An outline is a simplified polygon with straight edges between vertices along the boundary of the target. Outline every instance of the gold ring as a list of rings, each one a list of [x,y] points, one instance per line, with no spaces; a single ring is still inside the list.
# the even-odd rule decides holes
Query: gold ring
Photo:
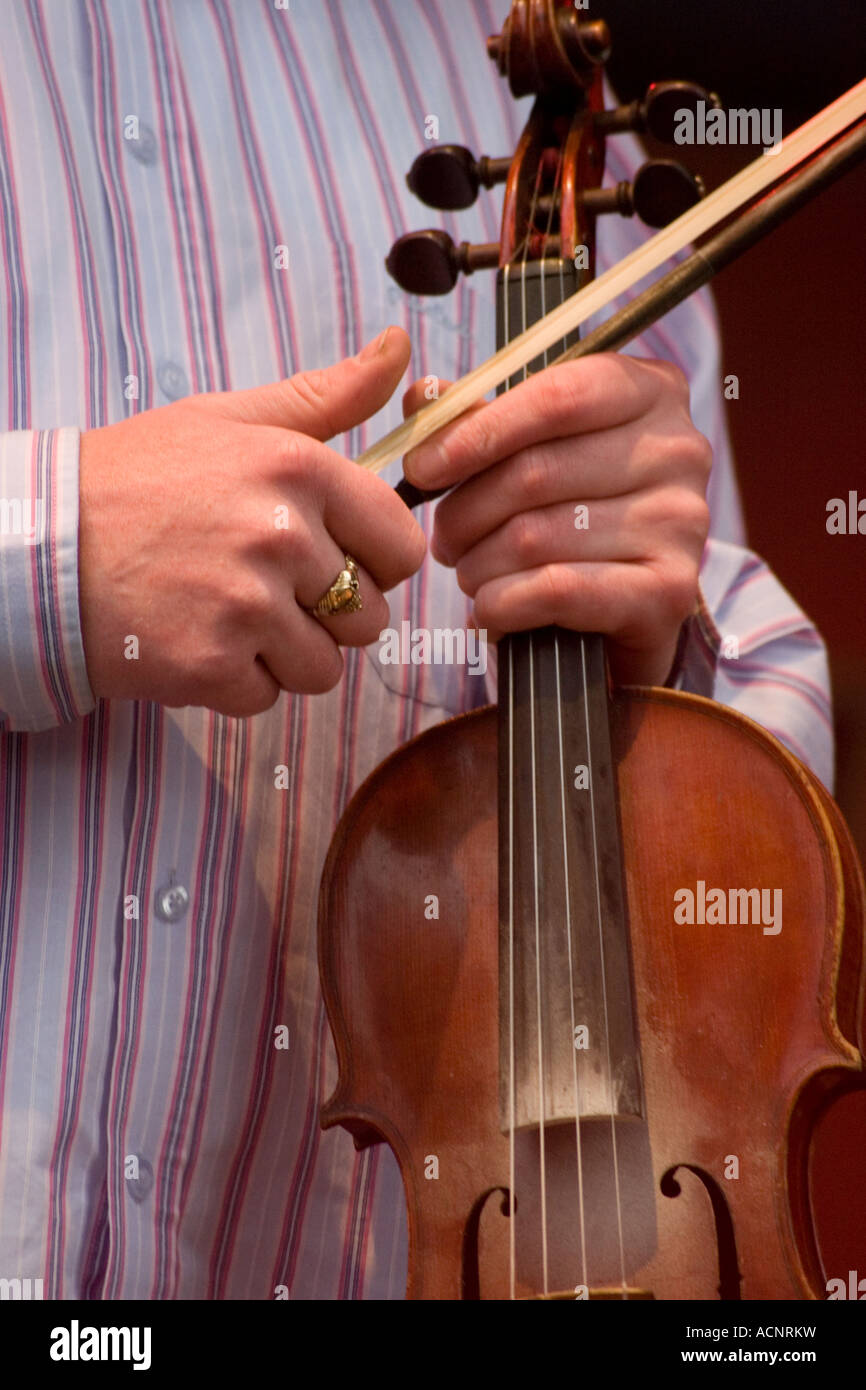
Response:
[[[338,575],[326,591],[308,611],[318,616],[332,616],[337,614],[357,612],[362,609],[363,603],[360,593],[357,562],[346,553],[345,557],[346,567]]]

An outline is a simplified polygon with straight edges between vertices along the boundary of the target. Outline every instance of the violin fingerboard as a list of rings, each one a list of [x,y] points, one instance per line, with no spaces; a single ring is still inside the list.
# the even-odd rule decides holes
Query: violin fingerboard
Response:
[[[550,628],[508,636],[499,646],[500,1032],[500,1110],[503,1129],[585,1117],[643,1115],[643,1100],[614,773],[611,754],[604,645],[602,637]]]

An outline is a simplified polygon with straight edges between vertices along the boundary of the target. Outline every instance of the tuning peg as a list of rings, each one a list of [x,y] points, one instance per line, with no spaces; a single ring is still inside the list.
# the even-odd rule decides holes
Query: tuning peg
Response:
[[[385,263],[387,271],[404,291],[414,294],[444,294],[453,289],[460,273],[470,274],[477,269],[496,267],[499,263],[500,249],[497,243],[473,245],[464,242],[457,246],[448,234],[437,228],[402,235],[393,245]]]
[[[455,145],[441,145],[429,149],[416,158],[407,176],[407,183],[411,192],[427,205],[444,210],[457,210],[469,207],[476,200],[480,186],[490,188],[507,179],[511,161],[507,158],[494,159],[484,156],[477,161],[468,148]]]
[[[686,110],[695,117],[700,102],[704,102],[707,109],[720,109],[722,104],[718,96],[695,83],[683,81],[670,81],[651,84],[643,100],[638,100],[610,111],[599,112],[595,117],[596,129],[603,133],[616,133],[628,130],[648,133],[662,142],[673,143],[679,115]]]
[[[633,183],[621,182],[613,188],[587,190],[581,197],[586,210],[596,215],[614,212],[627,216],[637,215],[650,227],[664,227],[703,198],[706,191],[703,181],[681,164],[672,160],[661,159],[647,161],[637,172]]]

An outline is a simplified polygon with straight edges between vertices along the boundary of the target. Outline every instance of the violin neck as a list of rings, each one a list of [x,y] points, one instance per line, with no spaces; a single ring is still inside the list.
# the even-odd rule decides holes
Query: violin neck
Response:
[[[622,870],[616,780],[611,754],[608,683],[603,636],[552,627],[506,636],[498,645],[500,988],[500,1108],[503,1127],[525,1127],[581,1117],[643,1114],[643,1099]],[[570,262],[546,261],[499,271],[496,332],[501,346],[578,287]],[[546,365],[542,357],[529,370]]]

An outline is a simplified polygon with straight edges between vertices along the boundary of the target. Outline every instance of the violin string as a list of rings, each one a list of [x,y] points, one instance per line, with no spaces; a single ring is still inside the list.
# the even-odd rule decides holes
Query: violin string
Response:
[[[536,951],[537,1018],[539,1065],[539,1154],[541,1185],[541,1214],[544,1293],[549,1293],[546,1149],[546,1098],[544,1082],[544,1011],[542,957],[540,934],[540,876],[538,858],[537,783],[535,713],[534,637],[529,633],[532,748],[534,900]],[[569,972],[572,1040],[574,1036],[574,969],[572,955],[570,901],[565,811],[564,755],[563,751],[558,638],[554,633],[554,646],[557,674],[557,709],[559,736],[560,780],[563,839],[563,876]],[[585,1214],[583,1197],[579,1091],[575,1051],[572,1047],[579,1199],[580,1205],[583,1282],[586,1282]],[[563,167],[562,152],[559,150],[542,246],[550,244],[557,195],[560,189]],[[526,297],[526,269],[530,244],[528,231],[524,242],[521,266],[522,278],[522,327],[528,327]],[[542,317],[547,313],[545,258],[543,254],[539,278]],[[539,164],[528,228],[533,226],[543,169]],[[561,254],[559,260],[560,296],[565,297]],[[549,352],[547,348],[544,353],[544,365],[548,366]]]
[[[535,650],[533,634],[529,633],[530,736],[533,825],[533,886],[536,959],[536,1021],[538,1046],[539,1153],[543,1294],[549,1294],[549,1275],[545,1125],[546,1115],[543,1010],[539,852],[538,846],[537,753],[535,702]],[[515,1148],[516,1072],[514,1050],[514,858],[513,835],[514,792],[513,656],[510,643],[508,650],[509,733],[508,801],[509,807],[509,1079],[510,1217],[510,1298],[516,1298],[516,1163]],[[510,270],[519,255],[521,274],[521,331],[528,327],[527,292],[527,266],[543,171],[540,161],[534,185],[527,230],[512,261],[503,267],[504,341],[510,341]],[[564,747],[562,733],[559,645],[557,636],[554,643],[557,677],[560,777],[563,837],[563,879],[565,887],[567,943],[571,994],[572,1039],[574,1035],[574,980],[565,811]],[[576,1052],[572,1047],[583,1282],[587,1282],[586,1270],[585,1223],[580,1125],[580,1102]],[[558,156],[544,242],[550,242],[557,194],[561,186],[563,164],[561,150]],[[542,315],[546,313],[546,281],[543,263],[540,278]],[[564,298],[563,262],[559,256],[560,298]],[[544,351],[544,365],[548,365],[549,351]],[[528,367],[523,367],[523,380],[528,377]]]
[[[540,1190],[543,1293],[549,1294],[549,1278],[546,1168],[543,1009],[541,965],[535,696],[533,631],[529,633],[531,779],[533,824],[533,881],[537,1004]],[[581,671],[588,766],[597,924],[601,970],[603,1012],[621,1286],[623,1299],[627,1298],[623,1220],[614,1106],[609,1018],[606,984],[592,745],[589,715],[586,646],[581,634]],[[509,936],[511,997],[510,1004],[510,1134],[511,1198],[510,1259],[511,1297],[516,1298],[515,1085],[513,994],[514,966],[513,892],[513,820],[509,832],[509,863],[510,883]],[[560,753],[560,775],[563,816],[563,845],[573,1039],[574,1019],[574,985],[564,808],[565,801],[564,754],[562,741],[559,642],[555,636]],[[573,1071],[575,1094],[575,1120],[583,1282],[588,1288],[579,1085],[576,1052],[573,1048]],[[522,332],[528,327],[527,296],[527,268],[532,228],[541,184],[541,162],[537,172],[526,233],[520,245]],[[513,817],[513,669],[509,647],[509,815]],[[557,189],[560,185],[563,157],[559,154],[545,240],[550,238]],[[509,342],[509,266],[505,267],[503,282],[505,306],[505,341]],[[543,264],[540,277],[542,314],[546,313],[546,286]],[[560,291],[564,298],[563,264],[560,245]],[[528,366],[523,366],[523,380],[528,377]],[[545,349],[544,362],[547,366],[549,350]]]
[[[516,1272],[517,1258],[514,1210],[516,1199],[514,1192],[514,1088],[516,1081],[514,1074],[514,668],[512,642],[508,641],[503,644],[507,666],[507,686],[509,692],[509,721],[507,725],[507,740],[509,744],[509,909],[509,1022],[509,1298],[516,1299]],[[509,278],[510,264],[506,262],[502,269],[502,330],[505,342],[509,341]]]
[[[544,1053],[542,963],[540,932],[540,876],[539,872],[535,684],[535,649],[533,633],[531,629],[528,636],[529,656],[529,688],[533,845],[533,890],[536,978],[536,1015],[538,1067],[540,1206],[543,1291],[545,1297],[549,1292],[546,1149],[545,1119],[546,1115],[546,1099],[544,1083]],[[542,177],[543,158],[536,173],[520,265],[521,275],[521,332],[528,328],[527,296],[527,269],[530,246],[530,234],[535,222]],[[523,381],[527,379],[529,373],[527,363],[523,369]]]
[[[584,1190],[581,1121],[581,1097],[577,1049],[575,1045],[575,1014],[576,966],[572,933],[571,892],[569,870],[567,832],[565,763],[562,710],[560,651],[558,632],[554,628],[554,646],[556,677],[556,702],[558,731],[564,887],[569,984],[570,1034],[575,1122],[575,1141],[580,1231],[580,1283],[588,1289],[590,1285],[586,1249],[586,1210]],[[547,229],[547,240],[551,240],[554,208],[557,193],[561,194],[564,165],[563,151],[560,149]],[[564,260],[560,223],[559,270],[559,303],[564,302],[566,295]],[[544,276],[542,278],[543,315],[547,312]],[[544,359],[545,368],[549,365],[549,350],[545,348]],[[562,340],[563,352],[567,347],[567,337]],[[563,210],[560,203],[560,219]]]
[[[543,1291],[545,1296],[549,1293],[546,1165],[545,1156],[545,1133],[546,1099],[544,1085],[544,1056],[541,966],[542,962],[540,920],[540,881],[538,855],[538,816],[535,701],[534,643],[530,632],[529,643],[530,727],[533,845],[533,898],[536,968],[538,1066],[540,1192]]]
[[[557,698],[556,703],[559,755],[563,869],[563,892],[565,907],[565,925],[568,962],[572,1068],[579,1203],[581,1226],[581,1282],[586,1283],[586,1257],[580,1125],[580,1094],[577,1070],[577,1056],[573,1045],[575,1021],[574,1006],[575,971],[572,951],[570,893],[565,802],[564,757],[562,727],[562,712],[558,634],[554,628],[554,648]],[[561,149],[558,155],[553,189],[551,193],[547,224],[544,236],[544,247],[551,243],[556,196],[560,191],[563,165]],[[547,282],[543,255],[540,282],[542,318],[547,314],[546,290]],[[560,303],[564,295],[564,284],[561,254],[559,258],[559,275]],[[544,367],[549,366],[549,349],[544,350]]]
[[[588,1288],[585,1211],[580,1117],[581,1113],[577,1057],[577,1051],[574,1045],[575,1031],[575,968],[572,945],[572,926],[566,814],[564,742],[562,723],[562,704],[559,637],[555,631],[554,641],[560,775],[561,809],[566,919],[566,932],[569,968],[570,1000],[571,1043],[575,1116],[575,1130],[581,1249],[581,1283]]]
[[[580,634],[584,713],[588,762],[591,822],[595,881],[596,917],[601,967],[600,974],[604,1024],[611,1133],[621,1280],[623,1298],[627,1299],[627,1288],[620,1183],[616,1135],[612,1072],[604,945],[604,934],[602,918],[596,815],[594,796],[594,778],[591,729],[589,715],[586,650],[585,636]]]
[[[558,633],[554,627],[554,651],[556,678],[556,696],[563,868],[563,888],[569,988],[570,1039],[575,1127],[575,1138],[580,1230],[580,1283],[589,1288],[586,1248],[586,1215],[583,1176],[582,1138],[580,1124],[581,1107],[577,1052],[574,1046],[575,1030],[575,964],[573,948],[570,882],[568,856],[564,743],[562,719],[560,648]],[[544,240],[544,246],[551,244],[556,201],[561,192],[564,167],[563,151],[559,148]],[[558,259],[559,303],[565,299],[564,263],[560,244]],[[546,292],[547,282],[543,264],[540,280],[542,318],[547,314]],[[544,367],[549,366],[550,349],[544,349]],[[567,341],[563,340],[563,351],[567,346]]]
[[[515,1123],[515,1057],[514,1024],[514,704],[513,650],[510,641],[507,645],[508,679],[508,867],[509,878],[508,897],[509,931],[509,1178],[510,1185],[509,1196],[510,1297],[516,1299],[516,1274]],[[508,269],[506,265],[504,284],[507,290]]]

